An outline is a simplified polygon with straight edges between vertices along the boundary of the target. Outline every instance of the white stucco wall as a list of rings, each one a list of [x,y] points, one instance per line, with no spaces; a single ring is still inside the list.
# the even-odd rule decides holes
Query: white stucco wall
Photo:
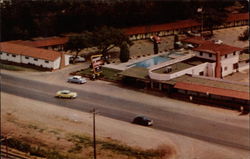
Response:
[[[0,52],[0,59],[3,60],[7,60],[6,53],[4,52]]]
[[[167,74],[151,72],[150,73],[151,76],[150,77],[151,79],[162,80],[169,80],[186,74],[197,75],[199,75],[201,71],[202,73],[203,71],[205,77],[208,73],[208,64],[210,63],[204,63],[187,69],[184,69],[184,70],[173,73]]]
[[[60,67],[61,57],[58,57],[53,63],[53,69],[59,69]]]
[[[211,60],[215,61],[216,59],[216,55],[214,54],[210,54],[212,55],[210,58],[209,53],[207,53],[203,52],[201,57],[200,52],[196,51],[194,51],[196,57],[198,57]]]
[[[3,60],[14,62],[19,63],[21,63],[21,56],[20,55],[16,55],[3,52],[2,53],[0,56],[0,59]]]
[[[59,69],[60,67],[60,65],[61,57],[58,57],[53,63],[53,69]]]
[[[222,78],[223,77],[233,73],[234,72],[236,72],[236,69],[233,69],[233,64],[238,63],[239,61],[239,55],[237,52],[236,55],[230,54],[227,55],[227,58],[224,57],[226,56],[222,56],[221,59],[222,74]]]
[[[245,61],[241,61],[243,62],[239,62],[239,66],[238,71],[242,71],[248,69],[249,69],[249,62]]]
[[[227,54],[227,58],[226,59],[226,55],[221,56],[221,60],[225,60],[229,58],[235,58],[239,59],[239,53],[241,52],[238,51],[234,53],[236,54],[234,55],[233,53],[229,54]]]
[[[69,63],[71,55],[64,54],[66,55],[64,55],[65,57],[65,66],[69,65]]]
[[[204,63],[199,65],[183,70],[175,73],[173,73],[170,75],[170,79],[172,79],[186,74],[195,75],[199,75],[200,72],[203,72],[205,77],[206,74],[207,76],[207,69],[208,63]]]
[[[26,56],[22,56],[22,63],[27,64],[33,64],[40,67],[51,68],[53,68],[53,62],[51,61],[46,60],[42,59],[38,59],[36,58]],[[36,61],[35,59],[36,59],[38,60]]]
[[[208,63],[207,68],[207,76],[210,77],[214,77],[215,75],[215,63]]]
[[[32,64],[40,67],[51,68],[55,69],[59,68],[60,64],[60,58],[56,59],[54,62],[52,61],[41,59],[36,58],[27,56],[11,54],[9,53],[2,52],[1,56],[0,54],[0,59],[3,60],[19,63],[28,64]],[[15,55],[15,57],[14,57],[11,55]],[[8,57],[7,55],[8,53]],[[38,60],[35,60],[36,59]]]

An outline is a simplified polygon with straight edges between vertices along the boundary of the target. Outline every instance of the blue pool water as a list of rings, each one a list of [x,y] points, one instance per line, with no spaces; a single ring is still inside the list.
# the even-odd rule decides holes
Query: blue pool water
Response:
[[[142,67],[147,68],[152,66],[155,65],[159,64],[166,61],[170,60],[171,58],[164,56],[156,56],[150,59],[145,60],[140,62],[129,65],[130,68],[131,66],[134,67],[134,66],[138,67]]]

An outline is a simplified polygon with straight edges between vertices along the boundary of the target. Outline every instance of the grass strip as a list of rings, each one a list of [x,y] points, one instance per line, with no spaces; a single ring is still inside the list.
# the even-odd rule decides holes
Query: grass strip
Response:
[[[116,81],[120,80],[120,78],[117,74],[122,71],[110,68],[103,67],[102,69],[102,73],[101,74],[100,79],[112,81]],[[83,69],[79,71],[73,73],[74,75],[78,75],[88,77],[88,78],[92,77],[93,72],[92,69],[93,68],[86,68],[88,69]]]

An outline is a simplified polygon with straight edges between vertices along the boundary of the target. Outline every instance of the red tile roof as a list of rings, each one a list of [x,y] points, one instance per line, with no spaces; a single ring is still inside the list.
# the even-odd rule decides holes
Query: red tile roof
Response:
[[[62,45],[68,42],[68,37],[54,37],[50,38],[46,38],[38,40],[32,41],[33,46],[36,47],[42,47],[51,46],[58,45]]]
[[[26,41],[20,40],[16,40],[14,41],[8,41],[8,42],[16,44],[28,46],[35,47],[32,41]]]
[[[239,99],[248,100],[250,99],[249,94],[249,92],[245,92],[233,90],[220,88],[215,87],[211,87],[202,85],[188,83],[182,82],[177,82],[174,87],[175,88],[186,90],[198,92],[205,93],[207,93],[222,96],[235,98]]]
[[[139,34],[150,33],[162,31],[172,30],[176,29],[187,28],[196,26],[200,26],[200,23],[194,20],[181,20],[183,21],[179,21],[171,23],[161,24],[157,25],[139,26],[127,28],[123,29],[123,32],[127,35]]]
[[[223,55],[232,53],[236,51],[241,51],[244,49],[242,48],[231,46],[224,44],[219,44],[209,43],[205,43],[207,44],[203,44],[199,46],[198,47],[193,49],[195,51],[205,52],[215,54],[220,53],[221,56],[223,56]]]
[[[58,45],[62,45],[68,42],[68,37],[48,37],[50,38],[37,39],[33,41],[25,41],[21,40],[11,41],[7,41],[9,42],[17,44],[29,46],[34,47],[44,47]]]
[[[229,14],[226,20],[228,22],[238,21],[241,20],[245,20],[249,19],[249,13],[238,13],[236,14]]]
[[[193,37],[192,37],[181,40],[183,42],[194,44],[199,44],[197,45],[212,43],[211,41],[205,40],[201,38],[203,37],[197,36]]]
[[[156,25],[155,25],[137,26],[128,28],[124,28],[123,31],[126,35],[140,34],[151,33],[162,31],[174,30],[177,29],[188,28],[197,26],[201,26],[201,23],[197,21],[189,19],[190,20],[183,20],[175,22]],[[241,20],[245,20],[249,19],[249,17],[248,13],[240,13],[238,14],[229,14],[228,18],[226,20],[227,22],[231,22]]]
[[[59,52],[44,49],[36,48],[28,46],[21,45],[8,42],[4,42],[0,43],[0,51],[12,54],[28,56],[30,57],[42,59],[52,61],[56,60],[59,56],[60,58],[61,53]]]

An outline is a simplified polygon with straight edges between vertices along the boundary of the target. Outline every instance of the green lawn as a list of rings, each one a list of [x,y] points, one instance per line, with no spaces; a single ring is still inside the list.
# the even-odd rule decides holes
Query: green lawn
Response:
[[[100,79],[112,81],[116,81],[120,80],[120,76],[119,78],[118,73],[122,71],[114,69],[104,67],[102,68],[102,72],[100,78]],[[92,73],[92,68],[89,68],[76,72],[76,75],[79,75],[87,77],[92,77],[93,71]]]
[[[0,68],[2,69],[14,71],[40,71],[35,69],[29,68],[18,66],[13,65],[5,64],[0,63]]]

